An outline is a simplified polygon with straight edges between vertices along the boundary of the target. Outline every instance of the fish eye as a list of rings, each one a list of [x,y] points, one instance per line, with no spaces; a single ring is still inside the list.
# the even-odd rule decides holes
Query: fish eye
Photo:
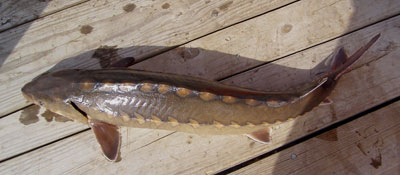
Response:
[[[42,106],[45,104],[41,101],[39,101],[39,105]]]

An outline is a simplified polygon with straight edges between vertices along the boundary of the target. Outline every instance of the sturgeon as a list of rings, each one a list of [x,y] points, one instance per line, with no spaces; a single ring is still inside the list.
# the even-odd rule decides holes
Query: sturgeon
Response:
[[[379,38],[380,33],[348,58],[343,48],[339,49],[334,56],[332,65],[328,73],[317,80],[314,85],[304,94],[294,93],[266,92],[231,86],[214,81],[210,81],[186,76],[133,70],[124,68],[113,68],[94,70],[69,69],[43,74],[34,79],[22,88],[23,95],[31,102],[58,114],[62,115],[81,123],[88,124],[92,129],[105,157],[111,161],[116,161],[119,155],[121,140],[118,126],[159,129],[186,132],[198,134],[245,134],[256,141],[267,144],[270,140],[268,125],[287,121],[312,110],[327,98],[339,79],[353,63],[357,61],[366,50]]]

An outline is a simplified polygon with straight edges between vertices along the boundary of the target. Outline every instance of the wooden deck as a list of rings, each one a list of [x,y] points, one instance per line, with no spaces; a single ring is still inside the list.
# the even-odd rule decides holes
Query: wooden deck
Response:
[[[394,0],[296,0],[266,1],[198,0],[186,1],[122,0],[118,1],[96,0],[9,1],[0,0],[0,174],[218,174],[400,174],[400,55],[400,1]],[[272,142],[266,145],[256,143],[241,135],[215,136],[204,136],[175,132],[145,129],[121,128],[123,143],[121,150],[122,160],[116,164],[105,160],[88,126],[72,122],[30,104],[24,99],[20,91],[21,87],[38,75],[50,69],[77,68],[102,68],[112,61],[132,55],[139,62],[131,68],[153,71],[183,74],[261,90],[288,90],[315,78],[320,70],[324,69],[322,61],[342,46],[350,55],[379,32],[381,37],[352,69],[344,75],[331,96],[332,104],[318,107],[295,120],[272,125]]]

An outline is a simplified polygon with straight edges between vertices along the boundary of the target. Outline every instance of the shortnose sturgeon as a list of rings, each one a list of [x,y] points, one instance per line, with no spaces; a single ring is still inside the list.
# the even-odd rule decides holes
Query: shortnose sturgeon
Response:
[[[205,80],[186,76],[132,70],[121,68],[114,68],[95,70],[87,70],[69,69],[40,75],[22,88],[23,95],[30,101],[51,111],[82,123],[87,124],[91,127],[99,143],[106,158],[114,162],[118,158],[121,141],[118,126],[160,129],[194,133],[199,134],[245,134],[251,138],[262,143],[266,143],[270,141],[268,125],[292,119],[309,111],[326,99],[336,84],[341,75],[381,36],[377,35],[349,58],[342,48],[336,52],[330,71],[320,79],[305,94],[285,93],[271,93],[230,86],[218,82]]]

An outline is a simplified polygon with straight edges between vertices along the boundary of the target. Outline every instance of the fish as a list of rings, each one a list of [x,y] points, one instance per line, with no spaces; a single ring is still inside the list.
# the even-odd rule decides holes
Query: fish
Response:
[[[38,76],[22,88],[22,93],[27,100],[60,115],[67,117],[73,120],[90,126],[99,144],[104,156],[110,161],[117,161],[121,144],[120,126],[129,127],[158,129],[199,134],[219,135],[224,134],[243,134],[260,143],[269,143],[271,139],[269,125],[289,121],[310,111],[318,105],[331,102],[328,98],[341,76],[376,42],[380,35],[379,33],[349,58],[342,47],[334,55],[330,70],[318,79],[305,92],[268,92],[233,86],[217,82],[188,76],[135,70],[126,68],[120,62],[109,68],[93,70],[75,69],[68,69],[52,72],[48,72]],[[122,60],[131,64],[130,60]]]

